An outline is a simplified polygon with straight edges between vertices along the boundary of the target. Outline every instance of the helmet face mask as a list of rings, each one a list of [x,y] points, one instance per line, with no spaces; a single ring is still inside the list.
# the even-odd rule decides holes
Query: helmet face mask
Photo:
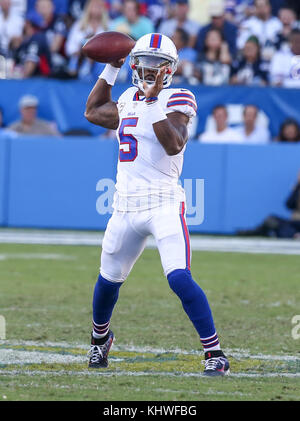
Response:
[[[155,78],[160,68],[167,66],[167,71],[164,77],[163,84],[164,88],[169,86],[171,83],[173,75],[177,69],[178,57],[176,48],[172,41],[166,36],[159,34],[147,34],[138,40],[130,55],[130,65],[132,69],[132,81],[133,85],[139,87],[143,92],[143,81],[150,85],[155,82]],[[155,44],[152,39],[159,40]]]
[[[159,71],[161,67],[167,66],[167,70],[171,68],[171,61],[163,57],[146,55],[139,56],[135,56],[133,60],[134,62],[134,68],[137,72],[140,81],[145,81],[146,83],[151,85],[155,80],[155,78]]]

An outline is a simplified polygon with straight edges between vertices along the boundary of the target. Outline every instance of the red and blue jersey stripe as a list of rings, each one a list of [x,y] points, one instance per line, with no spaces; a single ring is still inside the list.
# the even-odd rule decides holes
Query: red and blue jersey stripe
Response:
[[[195,100],[195,99],[193,95],[188,93],[173,93],[175,94],[171,95],[170,99],[177,98],[185,98],[189,99],[188,98],[193,100],[194,102]]]
[[[187,105],[194,109],[195,112],[197,112],[197,105],[195,99],[193,95],[188,93],[176,93],[172,95],[171,96],[167,104],[167,107],[171,107],[181,105]]]
[[[160,48],[162,39],[162,35],[161,34],[157,34],[155,33],[151,35],[150,43],[150,47],[153,48]]]

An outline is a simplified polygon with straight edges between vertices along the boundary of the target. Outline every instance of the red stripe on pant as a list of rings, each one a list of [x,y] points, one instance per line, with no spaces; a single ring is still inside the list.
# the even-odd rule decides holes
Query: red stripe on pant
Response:
[[[186,249],[186,267],[189,271],[190,269],[190,260],[191,262],[190,253],[190,243],[189,234],[187,226],[185,219],[185,204],[183,201],[181,204],[180,217],[183,231]]]

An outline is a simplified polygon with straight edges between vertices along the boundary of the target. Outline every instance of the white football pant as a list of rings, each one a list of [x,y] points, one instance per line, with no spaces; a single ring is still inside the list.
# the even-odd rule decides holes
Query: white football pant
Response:
[[[190,269],[191,253],[188,230],[185,219],[185,202],[181,202],[176,206],[171,206],[159,207],[149,210],[137,212],[126,212],[114,211],[108,223],[103,240],[102,247],[100,273],[106,279],[113,282],[123,282],[128,276],[133,266],[145,248],[147,237],[153,235],[159,252],[163,269],[166,276],[173,271],[177,269]]]

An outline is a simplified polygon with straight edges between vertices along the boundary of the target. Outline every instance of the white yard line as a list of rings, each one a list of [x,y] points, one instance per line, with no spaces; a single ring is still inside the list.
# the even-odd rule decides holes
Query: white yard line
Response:
[[[42,376],[46,377],[51,376],[61,376],[65,375],[70,376],[92,376],[115,377],[127,376],[136,377],[149,377],[153,376],[185,378],[208,378],[201,373],[202,372],[188,373],[181,372],[147,371],[132,372],[130,371],[120,371],[98,370],[94,371],[88,369],[79,371],[59,370],[49,370],[45,371],[41,370],[10,370],[0,369],[1,376],[13,376],[17,375],[36,376]],[[300,373],[277,373],[231,373],[227,378],[279,378],[277,377],[286,378],[300,378]]]
[[[74,256],[67,255],[62,253],[61,254],[57,253],[1,253],[0,256],[0,261],[12,259],[14,260],[18,259],[27,260],[75,260],[78,259]]]
[[[74,232],[70,232],[44,231],[35,231],[27,230],[29,231],[15,230],[0,230],[0,243],[30,244],[53,245],[81,245],[100,246],[102,243],[103,233]]]
[[[87,363],[87,358],[86,354],[77,355],[65,354],[56,348],[61,348],[64,352],[68,349],[73,349],[88,350],[89,345],[48,342],[43,343],[32,341],[1,341],[0,343],[0,364],[5,366],[14,365],[19,365],[20,369],[9,370],[5,368],[0,368],[0,375],[5,376],[23,375],[30,376],[91,376],[96,375],[110,377],[130,376],[135,377],[148,376],[175,377],[184,378],[203,377],[200,362],[203,357],[203,353],[199,351],[189,351],[177,349],[173,350],[169,350],[146,347],[137,347],[125,345],[114,346],[114,350],[139,353],[149,353],[158,354],[169,353],[195,355],[199,355],[199,372],[191,372],[187,373],[183,372],[147,371],[130,371],[122,370],[112,371],[108,369],[104,371],[80,370],[27,370],[24,366],[27,364],[64,364]],[[226,350],[229,357],[240,359],[257,359],[273,361],[291,361],[296,362],[300,361],[300,357],[289,355],[274,355],[260,354],[254,355],[245,350]],[[248,372],[231,373],[229,377],[238,378],[300,378],[300,372],[293,373],[289,372],[276,372],[260,373]],[[41,348],[37,350],[21,349],[13,348],[16,346],[35,346]],[[111,363],[121,362],[127,359],[111,356]],[[45,346],[45,350],[41,349]]]
[[[300,240],[269,239],[230,237],[221,237],[207,236],[191,235],[191,248],[196,251],[232,252],[247,253],[300,255]],[[77,232],[55,231],[33,231],[2,229],[0,232],[0,243],[31,244],[56,245],[78,245],[101,246],[103,238],[103,233],[87,232],[75,231]],[[147,248],[156,248],[155,240],[150,236],[147,243]]]
[[[46,350],[48,355],[57,355],[64,356],[59,353],[57,349],[50,350],[53,348],[70,349],[78,349],[88,351],[89,343],[85,344],[61,342],[53,342],[49,341],[41,342],[34,341],[6,340],[0,340],[0,363],[2,362],[1,355],[4,351],[10,350],[10,352],[16,351],[19,352],[27,352],[28,354],[39,353],[45,356],[44,352],[40,350],[28,350],[16,349],[12,347],[18,346],[46,348],[50,348]],[[174,349],[154,348],[148,346],[142,347],[123,344],[117,344],[113,343],[112,351],[130,352],[143,354],[148,353],[157,354],[163,354],[167,353],[171,354],[194,355],[201,357],[203,357],[203,351],[199,350],[183,350],[178,348]],[[289,361],[293,362],[300,361],[300,356],[282,354],[251,354],[250,350],[236,349],[225,349],[224,352],[230,357],[238,359],[250,359],[276,361]],[[74,356],[79,359],[83,356]]]
[[[56,352],[51,353],[47,353],[38,351],[18,350],[9,348],[11,349],[0,349],[0,364],[8,365],[17,364],[15,365],[34,364],[51,364],[55,363],[60,364],[68,364],[81,363],[87,361],[87,359],[80,355],[66,355],[60,354]]]

